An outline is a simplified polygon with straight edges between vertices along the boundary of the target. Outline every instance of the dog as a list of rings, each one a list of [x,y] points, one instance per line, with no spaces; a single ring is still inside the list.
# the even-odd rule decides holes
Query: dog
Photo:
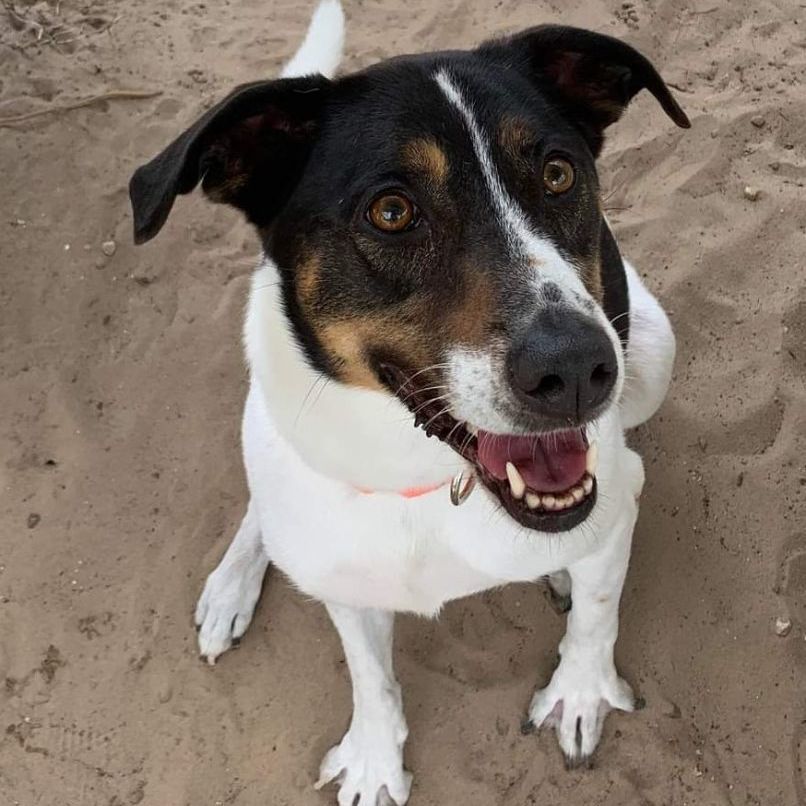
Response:
[[[553,727],[569,765],[587,761],[597,746],[608,709],[633,710],[634,694],[613,665],[620,600],[644,476],[641,458],[625,445],[625,431],[647,420],[660,406],[670,382],[676,344],[668,318],[632,266],[623,260],[602,209],[596,164],[606,132],[640,90],[649,90],[675,125],[689,127],[688,119],[649,60],[624,42],[590,31],[549,24],[485,43],[475,49],[401,56],[335,79],[343,47],[345,17],[337,0],[325,0],[314,13],[306,38],[279,78],[240,86],[134,174],[130,187],[136,243],[148,241],[161,230],[177,197],[200,185],[209,199],[240,209],[259,234],[265,256],[252,279],[244,340],[252,377],[241,429],[250,500],[239,530],[203,589],[196,613],[201,654],[212,663],[248,628],[270,562],[282,570],[302,592],[324,603],[341,638],[353,684],[354,710],[346,735],[325,755],[317,787],[337,781],[339,804],[407,803],[412,779],[402,763],[407,727],[391,659],[395,611],[434,616],[450,600],[514,582],[547,580],[559,603],[572,604],[556,670],[528,707],[530,725]]]

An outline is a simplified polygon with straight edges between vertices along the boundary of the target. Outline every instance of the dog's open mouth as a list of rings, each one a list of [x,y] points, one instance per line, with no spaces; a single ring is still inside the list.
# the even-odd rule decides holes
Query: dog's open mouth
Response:
[[[388,385],[415,415],[415,426],[446,443],[474,467],[475,474],[498,499],[511,517],[525,527],[545,532],[568,531],[584,521],[593,509],[597,493],[596,477],[597,447],[588,443],[585,427],[581,427],[541,434],[519,435],[495,434],[476,429],[457,420],[445,410],[443,402],[430,400],[428,390],[418,390],[397,367],[383,364],[380,370]]]

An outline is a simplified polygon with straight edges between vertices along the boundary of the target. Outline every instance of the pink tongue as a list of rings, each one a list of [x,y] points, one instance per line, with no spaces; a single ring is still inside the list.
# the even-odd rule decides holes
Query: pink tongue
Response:
[[[528,487],[538,492],[559,492],[567,490],[577,484],[585,474],[587,446],[582,429],[575,429],[542,436],[499,435],[478,431],[478,460],[493,476],[501,480],[506,479],[506,463],[511,462],[516,466]]]

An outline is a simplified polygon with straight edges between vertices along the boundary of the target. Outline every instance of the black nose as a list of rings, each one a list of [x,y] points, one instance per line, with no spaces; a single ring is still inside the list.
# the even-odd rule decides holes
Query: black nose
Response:
[[[509,358],[510,380],[516,396],[534,412],[543,416],[573,422],[582,421],[606,401],[616,382],[618,368],[616,356],[612,343],[601,325],[580,313],[557,305],[540,312],[520,341],[513,346]]]

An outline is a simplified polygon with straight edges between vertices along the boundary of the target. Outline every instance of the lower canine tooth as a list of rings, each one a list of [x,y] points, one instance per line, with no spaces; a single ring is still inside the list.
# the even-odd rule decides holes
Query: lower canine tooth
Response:
[[[529,492],[530,493],[526,493],[525,498],[527,505],[530,509],[537,509],[540,505],[541,501],[541,497],[533,493]]]
[[[590,494],[593,488],[593,479],[590,475],[586,475],[583,480],[582,485],[585,494],[588,495]]]
[[[598,461],[598,443],[594,442],[589,447],[586,456],[586,470],[592,477],[595,473]]]
[[[512,462],[506,462],[506,472],[513,497],[518,500],[522,499],[526,489],[526,485],[521,475]]]
[[[543,506],[547,509],[555,509],[557,502],[553,495],[548,494],[542,496],[542,500]]]

